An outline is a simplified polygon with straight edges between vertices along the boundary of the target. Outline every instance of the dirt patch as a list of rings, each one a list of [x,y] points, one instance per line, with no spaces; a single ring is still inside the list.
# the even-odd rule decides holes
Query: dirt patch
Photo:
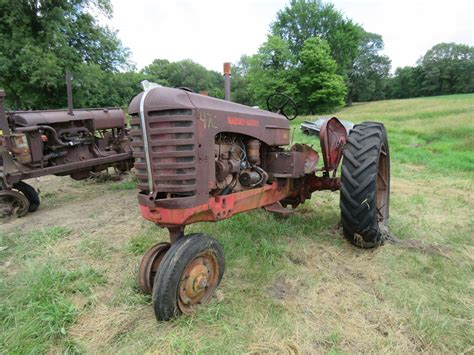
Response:
[[[279,276],[268,288],[267,286],[267,291],[269,295],[276,299],[280,300],[284,300],[294,298],[298,295],[299,289],[305,285],[300,281],[292,279],[286,276]]]
[[[109,225],[118,232],[124,232],[123,228],[128,228],[129,221],[125,225],[124,220],[142,220],[137,207],[135,190],[109,191],[105,195],[103,185],[96,184],[80,185],[70,179],[49,176],[30,183],[41,190],[41,194],[46,196],[44,203],[37,212],[28,214],[22,218],[13,218],[2,220],[0,231],[7,233],[17,230],[27,231],[39,228],[45,228],[58,225],[78,231],[92,232]],[[72,200],[62,199],[63,197],[79,195],[77,199]],[[136,222],[132,225],[136,226]]]
[[[452,250],[448,246],[425,243],[419,240],[411,239],[400,239],[392,235],[387,235],[385,240],[389,243],[404,248],[415,251],[418,251],[424,254],[431,255],[439,255],[449,259],[449,254]]]

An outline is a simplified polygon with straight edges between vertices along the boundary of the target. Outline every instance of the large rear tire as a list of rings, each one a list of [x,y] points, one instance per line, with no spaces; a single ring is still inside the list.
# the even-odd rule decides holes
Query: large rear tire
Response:
[[[389,148],[386,131],[383,124],[375,122],[365,122],[356,126],[350,131],[343,154],[340,201],[341,219],[345,238],[353,244],[363,248],[372,248],[383,244],[389,215],[390,173],[390,163]]]

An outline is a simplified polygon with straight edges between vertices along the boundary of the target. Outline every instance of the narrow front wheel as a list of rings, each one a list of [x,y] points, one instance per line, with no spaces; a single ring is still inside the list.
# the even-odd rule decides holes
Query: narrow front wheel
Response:
[[[198,307],[209,302],[220,282],[224,273],[225,267],[223,250],[218,241],[204,234],[191,234],[181,238],[172,245],[166,254],[155,277],[153,288],[153,305],[157,320],[168,320],[178,315],[191,313]]]

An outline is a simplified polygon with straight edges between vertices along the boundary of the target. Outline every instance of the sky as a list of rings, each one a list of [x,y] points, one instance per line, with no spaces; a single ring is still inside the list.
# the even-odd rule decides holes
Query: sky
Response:
[[[284,8],[288,0],[160,0],[112,0],[114,11],[113,18],[108,21],[110,26],[116,30],[123,44],[132,51],[132,60],[139,70],[158,58],[173,61],[191,59],[209,69],[222,72],[223,62],[237,62],[242,54],[254,54],[266,39],[270,24],[275,18],[278,11]],[[468,0],[340,0],[332,0],[335,7],[368,31],[382,35],[385,45],[384,53],[392,60],[392,69],[403,66],[413,66],[422,55],[435,44],[442,42],[453,42],[474,45],[474,0]]]

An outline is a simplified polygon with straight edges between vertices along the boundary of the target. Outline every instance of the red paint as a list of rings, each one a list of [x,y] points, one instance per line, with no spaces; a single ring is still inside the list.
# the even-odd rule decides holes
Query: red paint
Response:
[[[336,170],[342,157],[342,151],[347,139],[347,131],[343,125],[336,117],[332,117],[323,123],[320,132],[320,140],[324,164],[324,170],[329,172]]]
[[[235,214],[263,207],[277,202],[289,195],[289,186],[288,181],[284,186],[279,186],[277,182],[273,183],[262,187],[223,196],[211,197],[207,203],[191,208],[176,209],[154,208],[148,206],[140,205],[142,216],[146,219],[164,227],[184,225],[202,221],[216,221],[228,218]]]

